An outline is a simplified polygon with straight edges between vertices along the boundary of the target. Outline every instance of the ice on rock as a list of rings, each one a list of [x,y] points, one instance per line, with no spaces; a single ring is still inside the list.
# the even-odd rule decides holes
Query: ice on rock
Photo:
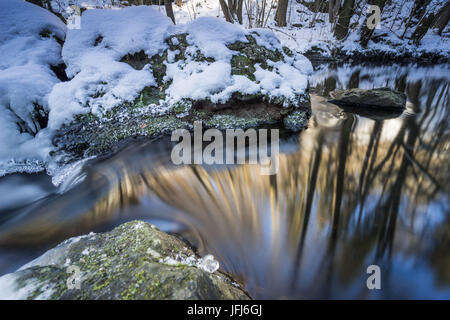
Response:
[[[209,273],[213,273],[219,269],[219,262],[216,260],[215,259],[213,255],[209,254],[199,260],[199,262],[198,267],[205,271]]]

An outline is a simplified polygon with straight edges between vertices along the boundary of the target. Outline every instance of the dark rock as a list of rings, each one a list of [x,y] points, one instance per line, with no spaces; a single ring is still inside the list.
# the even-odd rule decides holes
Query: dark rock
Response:
[[[394,91],[388,88],[383,88],[371,89],[371,90],[355,88],[356,89],[342,90],[335,90],[330,93],[330,95],[333,99],[329,101],[338,105],[355,107],[372,108],[390,110],[395,110],[404,109],[406,105],[406,95],[400,92]]]

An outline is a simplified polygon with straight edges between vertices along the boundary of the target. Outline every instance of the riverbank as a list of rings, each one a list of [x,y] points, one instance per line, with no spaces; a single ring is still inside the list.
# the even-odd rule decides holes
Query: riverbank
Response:
[[[0,299],[21,299],[54,300],[58,299],[71,300],[104,300],[119,299],[123,300],[158,299],[194,300],[227,299],[249,300],[249,296],[234,279],[218,270],[220,265],[211,254],[201,258],[188,243],[158,230],[154,225],[140,221],[132,221],[119,226],[109,232],[101,234],[92,233],[69,239],[23,266],[18,271],[0,277]]]

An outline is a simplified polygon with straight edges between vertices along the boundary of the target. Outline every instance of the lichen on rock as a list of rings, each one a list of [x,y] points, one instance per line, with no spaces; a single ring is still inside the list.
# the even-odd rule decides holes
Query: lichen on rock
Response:
[[[140,221],[133,221],[124,224],[107,233],[99,234],[91,234],[67,240],[26,265],[14,273],[0,277],[0,284],[8,284],[8,290],[13,292],[4,292],[4,295],[21,299],[249,299],[248,294],[240,288],[234,285],[230,277],[220,271],[204,270],[201,259],[186,242],[161,231],[151,224]],[[68,280],[71,275],[66,272],[70,266],[79,268],[80,289],[68,286]]]

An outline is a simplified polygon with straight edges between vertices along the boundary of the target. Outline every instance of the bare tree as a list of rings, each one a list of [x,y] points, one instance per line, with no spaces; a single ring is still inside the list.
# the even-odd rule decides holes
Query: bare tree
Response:
[[[332,23],[334,23],[340,7],[340,0],[329,0],[328,3],[329,22]]]
[[[421,18],[426,14],[426,9],[431,0],[414,0],[414,5],[411,10],[410,15],[407,21],[405,26],[404,31],[400,38],[403,39],[407,32],[410,27],[419,23],[420,23]]]
[[[353,9],[355,1],[356,0],[344,0],[344,2],[340,10],[339,11],[339,16],[335,29],[334,34],[337,39],[340,40],[344,39],[347,36],[349,27],[350,20],[353,14]]]
[[[166,11],[166,15],[172,20],[174,24],[176,24],[174,15],[172,5],[172,0],[164,0],[165,9]]]
[[[442,6],[436,14],[434,8],[430,8],[426,11],[432,11],[428,15],[425,13],[417,27],[414,31],[412,35],[412,39],[414,40],[414,43],[418,44],[428,31],[431,27],[437,26],[439,34],[443,32],[442,31],[448,23],[450,15],[450,1],[446,1],[448,2]]]
[[[435,19],[434,26],[438,30],[438,34],[441,35],[443,30],[447,25],[449,23],[450,17],[450,1],[447,1],[446,5],[445,5],[441,8],[437,14]]]
[[[224,1],[226,0],[219,0],[220,5],[225,18],[227,22],[233,22],[238,21],[241,25],[243,21],[243,14],[242,16],[243,8],[243,1],[245,0],[227,0],[227,2]]]
[[[275,16],[275,20],[278,26],[286,26],[287,24],[286,20],[288,5],[289,0],[278,0],[278,4]]]
[[[310,23],[310,27],[313,27],[316,21],[319,14],[320,13],[321,13],[323,8],[324,8],[326,4],[325,4],[324,0],[315,0],[314,5],[314,13],[313,18]]]

